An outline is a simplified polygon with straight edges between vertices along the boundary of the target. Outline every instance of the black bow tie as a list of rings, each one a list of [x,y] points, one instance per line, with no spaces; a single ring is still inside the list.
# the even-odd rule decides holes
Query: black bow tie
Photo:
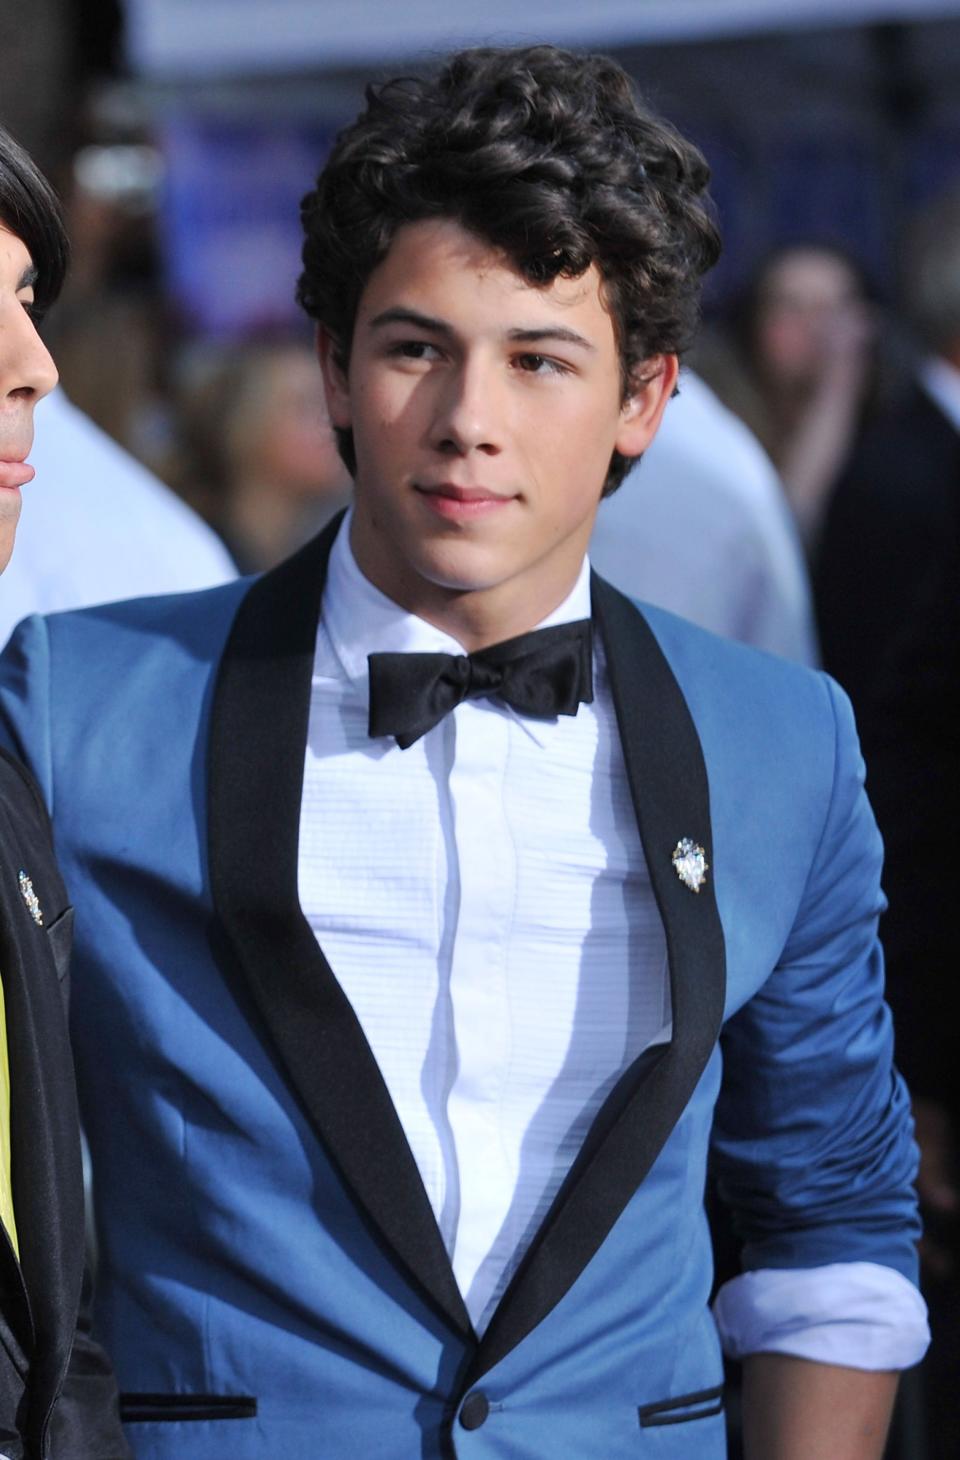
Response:
[[[375,653],[368,655],[370,694],[369,732],[372,737],[393,735],[401,749],[407,749],[465,699],[495,695],[521,713],[537,718],[576,714],[580,703],[593,701],[591,620],[586,619],[530,632],[467,655],[436,653]]]

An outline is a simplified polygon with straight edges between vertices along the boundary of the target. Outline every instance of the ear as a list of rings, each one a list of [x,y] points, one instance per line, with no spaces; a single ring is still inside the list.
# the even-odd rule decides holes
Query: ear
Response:
[[[332,426],[348,429],[352,424],[349,384],[347,377],[338,363],[338,342],[321,322],[316,329],[316,347],[323,380],[328,413]]]
[[[667,354],[652,357],[639,366],[634,377],[634,386],[622,409],[619,429],[615,443],[616,450],[625,457],[637,457],[646,450],[656,433],[667,405],[676,387],[679,369],[677,355]]]

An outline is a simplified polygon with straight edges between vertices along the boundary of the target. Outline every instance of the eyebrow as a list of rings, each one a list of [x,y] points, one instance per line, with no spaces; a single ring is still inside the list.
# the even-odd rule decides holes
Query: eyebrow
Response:
[[[510,330],[508,337],[514,341],[533,344],[544,341],[554,340],[573,345],[594,352],[596,347],[587,339],[578,332],[564,326],[554,325],[539,328]]]
[[[375,329],[394,324],[405,324],[445,338],[452,338],[454,334],[452,327],[445,321],[425,315],[411,309],[396,307],[385,310],[370,321],[370,328]],[[563,342],[593,352],[596,347],[580,333],[567,327],[558,324],[533,328],[515,328],[509,331],[507,337],[511,342],[531,344],[553,341]]]
[[[425,331],[451,337],[453,332],[449,325],[441,320],[427,316],[410,309],[395,307],[381,312],[370,321],[370,328],[379,328],[392,324],[406,324]]]
[[[30,264],[23,272],[17,284],[15,292],[19,292],[22,290],[35,285],[39,277],[39,272],[35,265]]]

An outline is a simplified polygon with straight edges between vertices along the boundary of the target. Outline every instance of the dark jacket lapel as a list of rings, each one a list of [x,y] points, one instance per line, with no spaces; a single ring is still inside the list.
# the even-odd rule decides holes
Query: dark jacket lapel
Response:
[[[725,947],[715,896],[708,782],[698,734],[682,692],[648,624],[630,601],[594,574],[592,588],[594,618],[604,642],[616,714],[638,826],[667,940],[674,1033],[668,1047],[644,1055],[627,1071],[604,1104],[562,1188],[484,1334],[467,1380],[471,1383],[494,1366],[553,1309],[594,1256],[658,1156],[692,1094],[719,1035],[725,996]],[[672,851],[684,836],[704,847],[710,871],[698,894],[680,882],[672,863]]]
[[[209,857],[213,900],[232,955],[240,965],[291,1082],[327,1150],[379,1238],[444,1318],[466,1339],[473,1331],[414,1159],[380,1071],[353,1010],[331,970],[300,907],[298,893],[298,835],[316,629],[329,554],[339,523],[338,517],[316,541],[253,585],[241,604],[222,661],[213,705],[209,760]]]
[[[12,1272],[4,1275],[4,1293],[13,1299],[8,1318],[29,1357],[33,1413],[42,1421],[59,1388],[72,1346],[80,1297],[84,1255],[84,1213],[78,1113],[64,1003],[54,951],[59,917],[71,917],[48,837],[45,812],[22,776],[5,759],[0,767],[4,785],[0,861],[0,957],[5,993],[11,1092],[11,1161],[21,1264],[19,1291]],[[42,909],[43,925],[35,923],[19,893],[20,868],[27,872]]]

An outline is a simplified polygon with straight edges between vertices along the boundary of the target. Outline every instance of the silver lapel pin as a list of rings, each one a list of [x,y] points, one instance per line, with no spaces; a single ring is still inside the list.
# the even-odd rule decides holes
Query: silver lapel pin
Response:
[[[36,894],[30,877],[24,869],[20,869],[18,878],[20,891],[25,904],[35,923],[39,926],[43,926],[43,912],[38,898]]]
[[[683,837],[677,844],[672,854],[672,862],[677,875],[682,883],[695,893],[699,893],[701,886],[705,883],[708,866],[704,849],[688,837]]]

